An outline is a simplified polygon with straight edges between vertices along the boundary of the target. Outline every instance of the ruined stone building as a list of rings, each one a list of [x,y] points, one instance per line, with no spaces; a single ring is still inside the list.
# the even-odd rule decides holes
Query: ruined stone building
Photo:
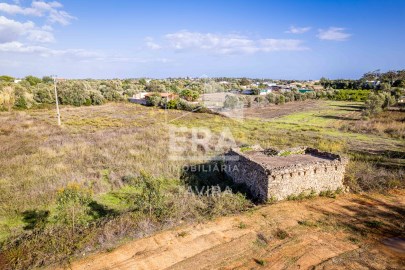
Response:
[[[228,176],[232,178],[235,183],[244,184],[248,187],[252,195],[259,201],[265,202],[269,199],[275,199],[280,200],[285,199],[290,195],[298,195],[304,192],[313,192],[318,193],[322,191],[334,191],[343,187],[343,180],[346,166],[348,159],[335,154],[320,151],[316,149],[303,147],[281,151],[257,149],[243,149],[239,148],[230,150],[225,156],[225,169]]]

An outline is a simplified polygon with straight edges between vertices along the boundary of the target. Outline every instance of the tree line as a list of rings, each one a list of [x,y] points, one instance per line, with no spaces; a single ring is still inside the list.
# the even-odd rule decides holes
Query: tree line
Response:
[[[361,78],[357,80],[339,79],[335,80],[331,80],[324,77],[320,78],[320,84],[326,89],[332,88],[333,89],[349,89],[382,90],[389,90],[392,88],[405,88],[405,70],[397,70],[399,71],[392,70],[385,72],[380,72],[380,69],[375,71],[367,72]]]

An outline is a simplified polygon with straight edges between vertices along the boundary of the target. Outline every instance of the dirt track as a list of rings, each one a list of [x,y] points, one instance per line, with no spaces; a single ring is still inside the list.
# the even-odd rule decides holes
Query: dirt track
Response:
[[[354,195],[341,195],[338,199],[318,198],[300,202],[288,201],[260,207],[253,211],[237,216],[221,218],[210,222],[162,232],[148,238],[137,240],[124,245],[110,252],[95,254],[75,262],[71,265],[72,269],[200,269],[367,269],[371,268],[378,269],[400,269],[405,266],[405,251],[401,246],[404,235],[404,221],[405,191],[398,191],[394,194],[366,196]],[[383,239],[399,239],[399,246],[394,248],[381,244]]]

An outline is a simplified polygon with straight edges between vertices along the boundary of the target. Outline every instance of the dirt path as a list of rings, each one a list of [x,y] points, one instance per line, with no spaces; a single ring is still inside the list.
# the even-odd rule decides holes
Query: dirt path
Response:
[[[319,198],[298,202],[290,201],[259,207],[252,211],[238,216],[220,218],[211,222],[165,231],[144,239],[137,240],[121,246],[110,252],[95,254],[72,263],[71,269],[182,269],[311,269],[382,269],[388,266],[392,269],[399,269],[405,265],[405,251],[401,247],[404,235],[405,205],[405,190],[387,195],[341,195],[337,199]],[[383,244],[385,239],[393,239],[400,242],[395,248]]]

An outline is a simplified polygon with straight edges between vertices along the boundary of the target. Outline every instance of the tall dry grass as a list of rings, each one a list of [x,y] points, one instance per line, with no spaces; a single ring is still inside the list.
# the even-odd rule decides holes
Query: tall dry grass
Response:
[[[370,119],[361,119],[347,123],[342,124],[340,129],[342,130],[361,133],[369,134],[386,135],[394,138],[405,139],[405,113],[400,111],[385,111]]]

